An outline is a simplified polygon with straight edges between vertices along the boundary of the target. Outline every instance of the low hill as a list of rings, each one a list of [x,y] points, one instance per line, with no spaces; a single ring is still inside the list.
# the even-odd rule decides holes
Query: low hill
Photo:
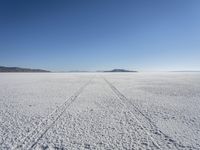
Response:
[[[122,69],[115,69],[108,71],[103,71],[106,72],[136,72],[138,71],[134,71]]]
[[[0,72],[50,72],[50,71],[39,69],[34,69],[26,68],[14,67],[10,67],[0,66]]]

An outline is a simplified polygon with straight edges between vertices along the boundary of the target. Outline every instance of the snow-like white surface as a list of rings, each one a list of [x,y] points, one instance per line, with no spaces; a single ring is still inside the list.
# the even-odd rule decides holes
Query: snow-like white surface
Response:
[[[163,73],[0,73],[0,149],[200,149],[200,73],[168,73]]]

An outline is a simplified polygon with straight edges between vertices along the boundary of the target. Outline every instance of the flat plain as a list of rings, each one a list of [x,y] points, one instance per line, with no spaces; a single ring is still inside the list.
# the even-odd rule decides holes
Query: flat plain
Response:
[[[166,72],[152,73],[147,73],[0,73],[0,149],[39,149],[43,150],[48,149],[133,149],[200,149],[200,73],[196,72]]]

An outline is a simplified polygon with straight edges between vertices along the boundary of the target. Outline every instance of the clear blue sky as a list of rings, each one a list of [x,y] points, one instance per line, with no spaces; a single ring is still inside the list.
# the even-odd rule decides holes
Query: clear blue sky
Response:
[[[103,70],[115,68],[120,68],[142,70],[200,70],[200,0],[0,0],[0,65],[9,66],[15,66],[47,69],[56,71],[67,70]]]

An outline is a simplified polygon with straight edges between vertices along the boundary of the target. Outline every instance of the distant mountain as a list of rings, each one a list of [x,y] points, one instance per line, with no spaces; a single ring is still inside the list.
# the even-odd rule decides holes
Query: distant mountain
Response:
[[[102,71],[105,72],[136,72],[138,71],[133,71],[122,69],[112,69],[114,70],[106,71]]]
[[[66,72],[77,73],[75,72],[79,73],[80,71],[80,73],[83,72],[89,72],[91,71],[79,70],[70,70],[72,71],[68,71]]]
[[[34,69],[26,68],[14,67],[10,67],[0,66],[0,72],[50,72],[50,71],[39,69]]]

